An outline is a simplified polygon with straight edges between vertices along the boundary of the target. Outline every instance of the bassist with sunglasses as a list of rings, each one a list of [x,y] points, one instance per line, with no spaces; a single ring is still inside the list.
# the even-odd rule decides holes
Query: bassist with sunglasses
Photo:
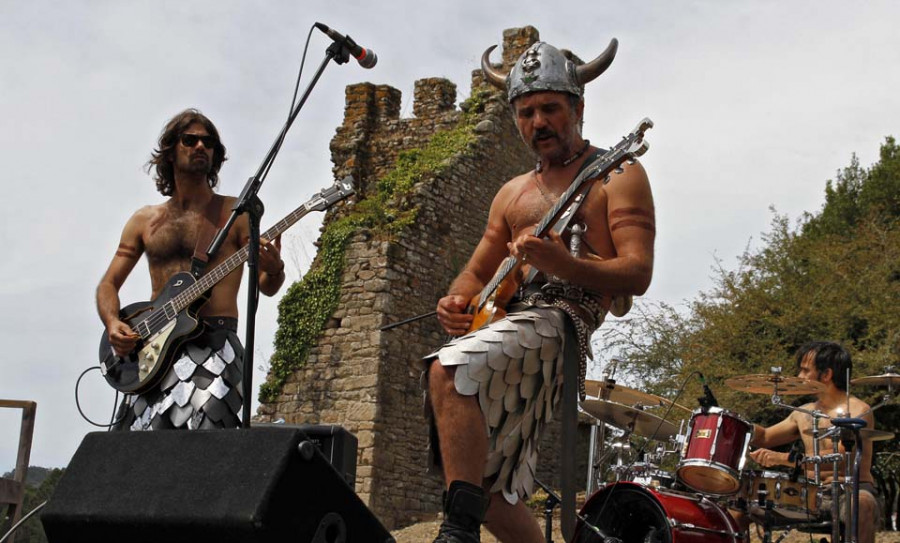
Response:
[[[98,313],[106,328],[106,338],[111,357],[127,357],[144,344],[141,334],[129,325],[130,312],[148,311],[147,304],[134,304],[122,310],[119,298],[120,289],[142,255],[146,255],[152,284],[151,304],[165,298],[167,292],[181,285],[175,275],[192,270],[192,262],[203,261],[214,231],[224,225],[236,198],[218,195],[214,191],[226,150],[213,123],[196,109],[188,109],[178,114],[167,123],[147,165],[148,172],[152,170],[158,191],[169,199],[162,203],[143,207],[135,212],[125,225],[115,254],[97,289]],[[236,428],[242,424],[239,417],[243,401],[241,388],[243,349],[236,334],[238,313],[237,297],[243,270],[241,265],[215,285],[200,302],[197,318],[179,316],[176,328],[188,323],[187,339],[171,349],[172,353],[158,352],[154,354],[171,356],[172,363],[159,371],[159,377],[148,388],[136,389],[126,397],[117,414],[115,428],[125,430]],[[284,263],[280,255],[281,242],[279,237],[261,241],[259,264],[259,289],[266,296],[273,296],[284,283]],[[241,249],[250,238],[247,215],[240,215],[220,249],[205,266],[208,271]],[[167,350],[151,344],[156,351]]]

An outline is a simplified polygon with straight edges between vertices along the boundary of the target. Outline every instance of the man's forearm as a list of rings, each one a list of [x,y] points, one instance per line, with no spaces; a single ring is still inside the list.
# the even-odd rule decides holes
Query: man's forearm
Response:
[[[485,284],[472,272],[465,270],[452,282],[447,295],[458,295],[469,299],[482,290]]]
[[[120,304],[120,300],[117,292],[113,286],[102,282],[98,287],[96,296],[97,308],[99,316],[104,325],[108,327],[110,321],[114,320],[119,318]]]

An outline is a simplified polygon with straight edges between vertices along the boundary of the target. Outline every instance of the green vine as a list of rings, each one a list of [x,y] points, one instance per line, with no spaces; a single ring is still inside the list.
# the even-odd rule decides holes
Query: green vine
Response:
[[[279,304],[278,328],[275,338],[275,352],[271,358],[267,381],[261,385],[259,398],[262,403],[271,403],[276,399],[288,377],[305,364],[310,352],[339,304],[342,273],[345,265],[345,248],[353,234],[366,229],[374,236],[392,239],[415,221],[418,210],[410,201],[416,184],[426,178],[441,173],[451,164],[452,158],[464,152],[476,139],[474,128],[484,108],[484,100],[489,96],[488,92],[475,93],[460,106],[462,114],[456,128],[436,133],[424,147],[400,152],[393,169],[376,183],[374,192],[354,205],[348,214],[326,225],[320,239],[319,251],[312,267],[302,279],[290,286]]]

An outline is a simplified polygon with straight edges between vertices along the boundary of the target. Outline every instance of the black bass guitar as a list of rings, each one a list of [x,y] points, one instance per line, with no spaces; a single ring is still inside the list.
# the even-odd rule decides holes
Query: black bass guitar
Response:
[[[112,387],[126,393],[141,393],[155,385],[165,374],[182,345],[202,332],[197,314],[209,298],[209,291],[218,283],[246,261],[249,255],[249,246],[245,246],[197,280],[188,272],[180,272],[171,277],[161,293],[153,301],[133,303],[121,310],[122,319],[141,337],[134,349],[125,357],[117,356],[110,345],[106,331],[101,338],[99,356],[101,372]],[[349,176],[317,194],[260,236],[266,240],[273,240],[311,211],[323,211],[354,193],[353,178]]]

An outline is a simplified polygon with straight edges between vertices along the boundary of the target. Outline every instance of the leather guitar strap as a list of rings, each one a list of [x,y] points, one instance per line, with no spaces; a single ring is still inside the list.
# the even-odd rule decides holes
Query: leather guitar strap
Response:
[[[221,213],[225,198],[215,193],[210,200],[206,208],[192,259],[191,273],[195,279],[202,276],[208,263],[208,256],[205,252],[209,247],[218,228],[221,217]]]
[[[573,541],[576,524],[576,476],[575,453],[577,446],[577,408],[579,369],[578,360],[580,356],[577,338],[573,332],[575,327],[571,327],[566,335],[564,353],[561,426],[560,473],[562,497],[561,510],[561,531],[565,541],[569,543]],[[576,176],[580,175],[582,171],[600,157],[605,151],[597,150],[583,163]],[[584,198],[573,203],[574,209],[569,209],[573,217]],[[589,183],[584,191],[585,198],[593,184]]]

